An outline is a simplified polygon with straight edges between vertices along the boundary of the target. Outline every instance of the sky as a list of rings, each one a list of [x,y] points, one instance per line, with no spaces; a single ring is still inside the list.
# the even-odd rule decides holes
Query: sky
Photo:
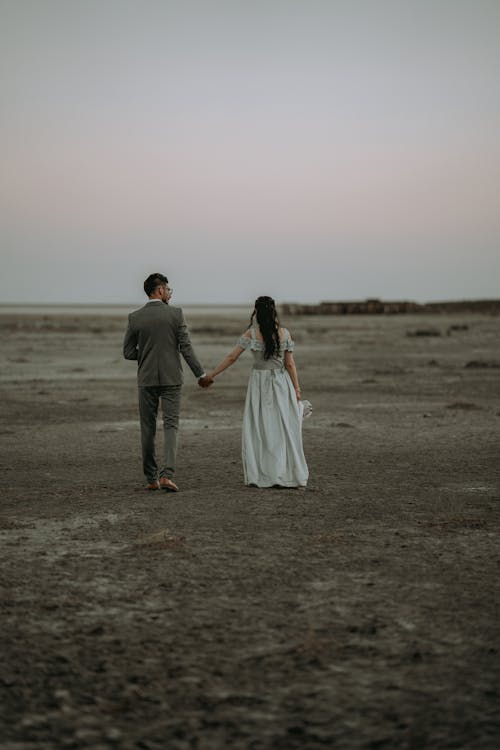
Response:
[[[31,0],[0,0],[0,303],[127,303],[143,300],[142,282],[150,272],[164,272],[174,289],[173,303],[245,303],[264,293],[280,301],[311,302],[370,298],[426,300],[500,297],[500,2],[494,0]]]

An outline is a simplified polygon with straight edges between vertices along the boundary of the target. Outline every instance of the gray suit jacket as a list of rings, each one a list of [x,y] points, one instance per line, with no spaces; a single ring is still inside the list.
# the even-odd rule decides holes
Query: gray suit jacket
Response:
[[[138,361],[138,385],[142,387],[164,385],[180,385],[183,381],[183,375],[180,354],[182,355],[195,376],[199,378],[204,371],[192,348],[188,331],[181,308],[171,306],[157,301],[147,303],[143,307],[131,313],[128,318],[128,327],[124,338],[123,353],[126,359]]]

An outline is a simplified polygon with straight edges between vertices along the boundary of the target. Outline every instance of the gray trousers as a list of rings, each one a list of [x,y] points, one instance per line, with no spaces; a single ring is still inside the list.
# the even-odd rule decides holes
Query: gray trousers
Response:
[[[160,470],[159,475],[172,478],[175,472],[177,448],[177,437],[181,396],[181,385],[175,386],[153,386],[139,387],[139,407],[143,464],[143,470],[148,482],[153,482],[158,478],[158,467],[155,457],[155,444],[156,426],[159,402],[161,402],[164,432],[164,459],[163,466]]]

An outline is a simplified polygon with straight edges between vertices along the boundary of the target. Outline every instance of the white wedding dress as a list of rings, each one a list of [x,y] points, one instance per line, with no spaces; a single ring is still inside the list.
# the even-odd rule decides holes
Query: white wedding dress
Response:
[[[245,484],[264,488],[278,485],[284,487],[305,487],[308,479],[308,468],[305,460],[302,443],[302,416],[291,379],[284,366],[284,351],[293,351],[294,345],[287,330],[283,328],[285,335],[280,344],[280,354],[269,359],[264,359],[264,343],[256,338],[254,326],[250,329],[251,337],[242,336],[237,344],[245,349],[250,349],[253,357],[253,365],[248,385],[243,420],[242,443],[242,455]]]

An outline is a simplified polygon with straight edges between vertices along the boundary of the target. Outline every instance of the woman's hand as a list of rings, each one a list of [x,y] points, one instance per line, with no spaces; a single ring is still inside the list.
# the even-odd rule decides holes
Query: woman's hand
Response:
[[[301,389],[297,387],[295,389],[296,396],[298,403],[301,399]]]
[[[210,387],[213,383],[213,379],[210,375],[206,375],[198,379],[198,384],[201,388],[205,389]]]

